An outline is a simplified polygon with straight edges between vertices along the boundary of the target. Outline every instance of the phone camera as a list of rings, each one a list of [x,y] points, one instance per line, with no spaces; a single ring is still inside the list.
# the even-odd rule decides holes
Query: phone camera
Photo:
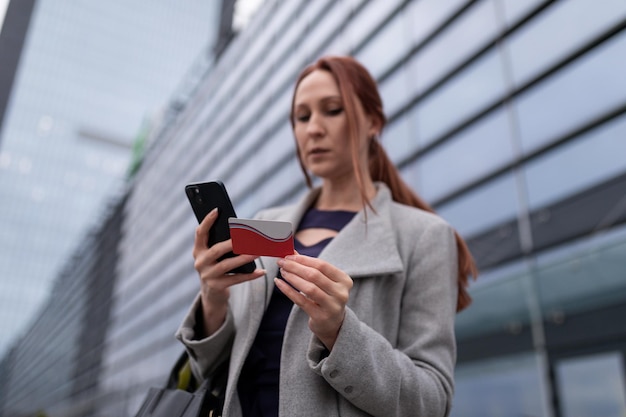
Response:
[[[203,200],[199,188],[195,187],[188,187],[187,189],[187,193],[190,199],[194,199],[196,203],[201,204],[203,204]]]

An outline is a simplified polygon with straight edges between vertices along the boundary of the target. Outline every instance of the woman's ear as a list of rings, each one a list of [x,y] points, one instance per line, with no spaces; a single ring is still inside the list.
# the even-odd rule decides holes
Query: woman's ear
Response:
[[[371,137],[377,138],[379,137],[381,129],[381,122],[378,118],[370,116],[369,118],[368,116],[369,121],[368,136],[368,138],[373,138]]]

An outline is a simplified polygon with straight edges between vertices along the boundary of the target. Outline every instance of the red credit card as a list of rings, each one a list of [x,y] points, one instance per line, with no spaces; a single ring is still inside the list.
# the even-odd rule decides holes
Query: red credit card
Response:
[[[293,228],[291,222],[248,219],[234,218],[228,219],[234,253],[260,256],[283,257],[294,254]]]

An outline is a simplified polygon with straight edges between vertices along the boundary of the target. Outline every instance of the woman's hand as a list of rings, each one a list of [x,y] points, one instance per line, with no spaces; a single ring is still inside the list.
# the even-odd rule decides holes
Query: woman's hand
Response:
[[[233,285],[258,278],[264,274],[264,270],[258,269],[248,274],[232,274],[228,272],[257,258],[251,255],[241,255],[217,261],[224,255],[232,250],[232,240],[219,242],[210,247],[208,246],[209,230],[217,218],[218,210],[214,209],[204,219],[196,229],[193,256],[195,260],[194,267],[198,272],[201,283],[201,298],[205,337],[215,332],[223,323],[226,317],[230,292],[229,288]]]
[[[322,260],[302,255],[296,254],[279,260],[278,264],[281,268],[281,275],[289,284],[277,278],[275,280],[276,284],[281,291],[297,305],[309,315],[309,328],[322,342],[328,350],[332,350],[345,316],[345,308],[349,298],[349,293],[353,285],[352,279],[347,274],[330,264]]]

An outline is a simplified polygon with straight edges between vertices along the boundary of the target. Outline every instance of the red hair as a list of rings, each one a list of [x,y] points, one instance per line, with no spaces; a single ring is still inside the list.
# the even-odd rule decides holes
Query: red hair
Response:
[[[357,114],[357,99],[367,115],[372,118],[382,132],[387,120],[384,114],[382,101],[375,81],[365,67],[353,58],[348,56],[327,56],[306,67],[300,74],[296,81],[292,102],[290,120],[293,128],[295,124],[294,113],[295,93],[300,82],[311,73],[316,70],[328,71],[334,78],[339,89],[347,119],[354,171],[364,207],[370,204],[366,194],[363,178],[358,162],[359,156],[358,152],[360,139],[363,132],[359,132],[359,126]],[[373,181],[381,181],[389,187],[394,201],[430,212],[436,212],[424,201],[404,182],[395,166],[391,161],[377,138],[372,138],[369,151],[369,171]],[[479,273],[473,258],[466,244],[455,230],[455,236],[458,252],[458,289],[457,312],[468,306],[471,302],[471,298],[467,290],[469,276],[476,278]],[[305,176],[307,185],[312,188],[312,180],[298,154],[301,168]]]

